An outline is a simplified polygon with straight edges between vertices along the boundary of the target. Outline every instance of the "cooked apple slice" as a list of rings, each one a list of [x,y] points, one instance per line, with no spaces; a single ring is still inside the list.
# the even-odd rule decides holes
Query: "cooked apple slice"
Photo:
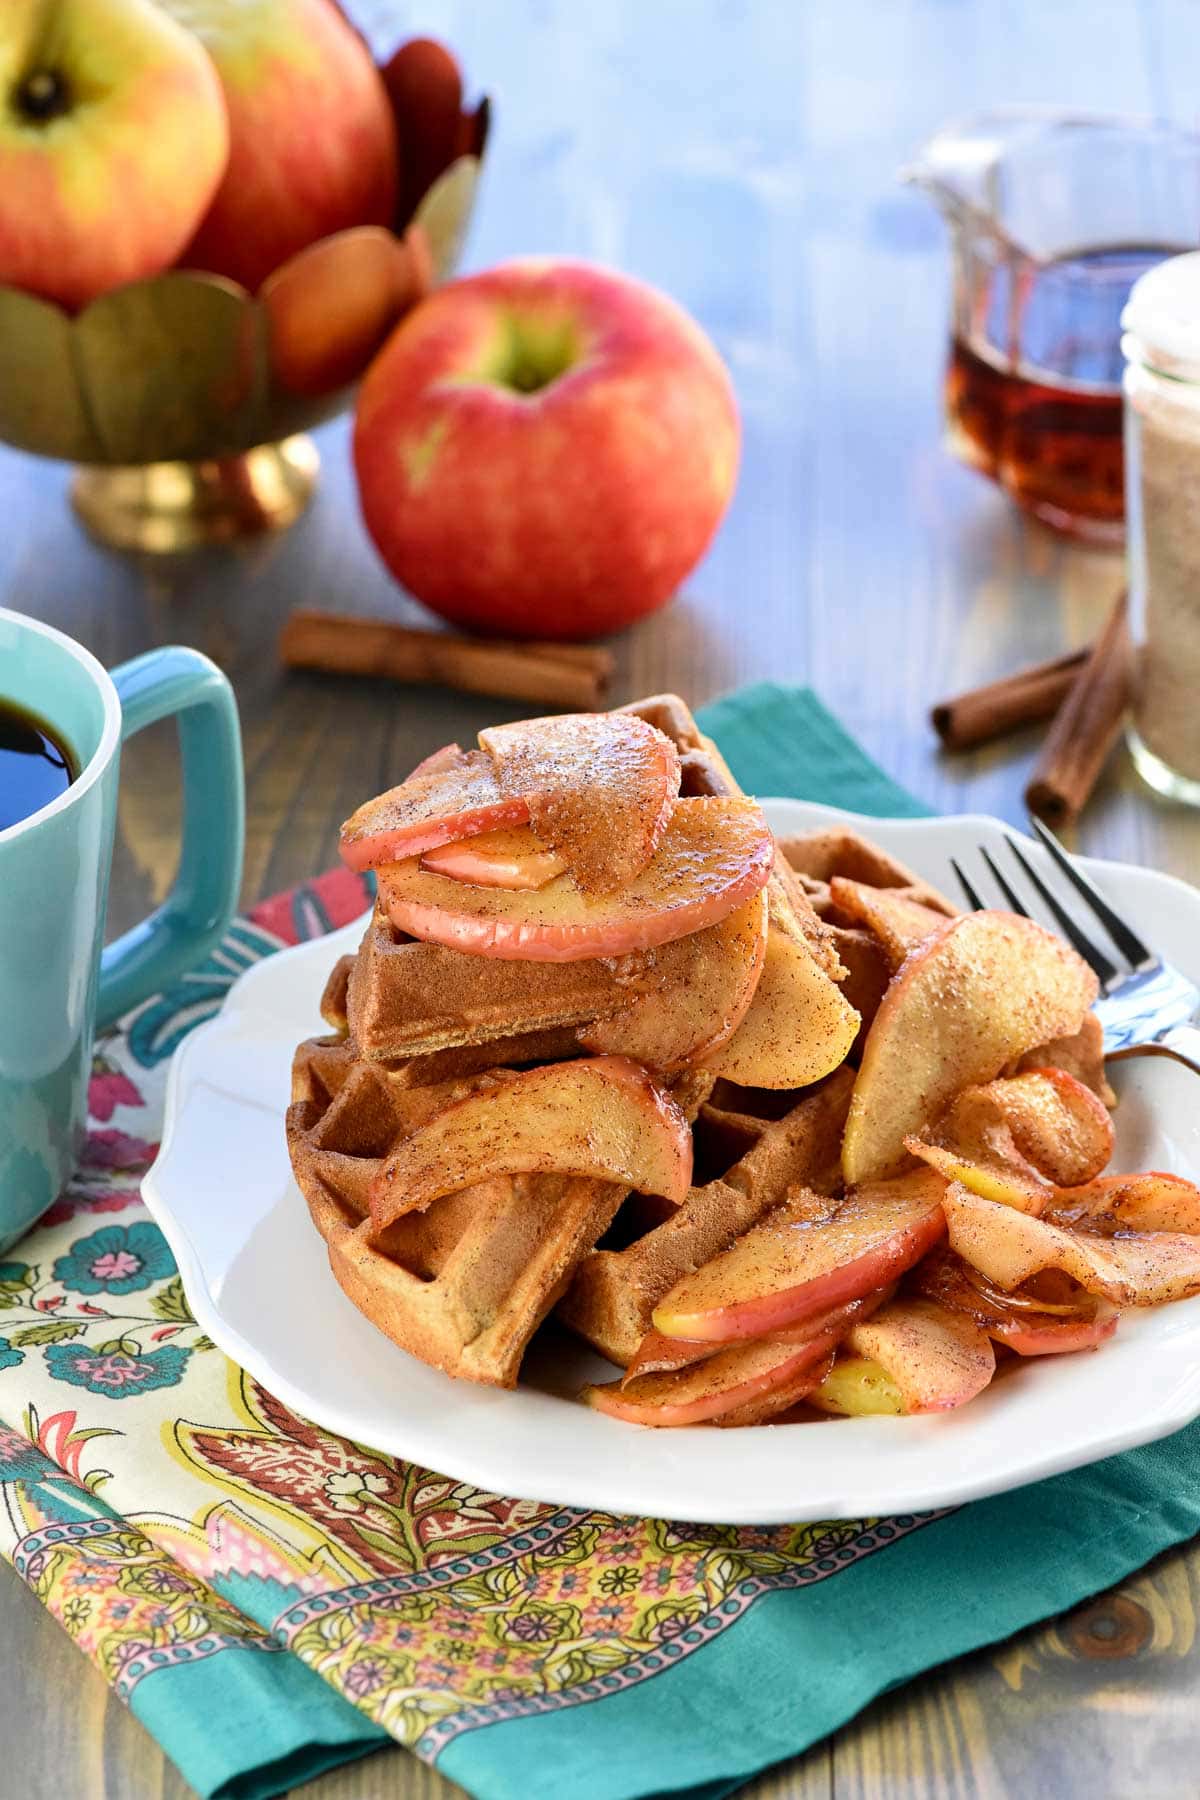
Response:
[[[1119,1311],[1105,1303],[1104,1310],[1089,1318],[1056,1318],[1037,1313],[988,1327],[989,1335],[1017,1354],[1028,1357],[1073,1353],[1097,1348],[1113,1336],[1119,1323]]]
[[[968,1157],[958,1150],[930,1144],[911,1136],[904,1139],[906,1148],[950,1181],[960,1183],[972,1192],[996,1202],[1036,1216],[1042,1212],[1054,1196],[1052,1184],[1041,1179],[1031,1165],[1023,1165],[1019,1157],[986,1156]]]
[[[905,1136],[917,1134],[941,1115],[961,1088],[995,1078],[1008,1062],[1036,1044],[1077,1030],[1096,996],[1098,980],[1085,962],[1050,932],[1021,916],[984,910],[951,919],[912,951],[891,983],[865,1041],[843,1145],[843,1171],[848,1184],[883,1178],[903,1165]]]
[[[870,930],[882,946],[894,973],[912,950],[945,924],[946,915],[896,890],[872,886],[835,875],[829,883],[831,900],[841,913]]]
[[[905,1411],[904,1398],[898,1387],[880,1364],[860,1356],[837,1356],[829,1371],[818,1385],[806,1395],[807,1403],[823,1411],[842,1416],[900,1415]]]
[[[1200,1235],[1200,1189],[1184,1178],[1170,1173],[1154,1171],[1134,1174],[1116,1174],[1096,1179],[1081,1186],[1059,1189],[1049,1209],[1053,1222],[1068,1228],[1077,1225],[1109,1235],[1131,1231],[1140,1232],[1157,1231]]]
[[[448,753],[457,747],[449,746],[420,765],[422,772],[360,806],[342,827],[340,845],[341,858],[350,868],[360,871],[412,857],[445,844],[502,827],[526,823],[530,817],[528,803],[520,796],[501,792],[491,758],[479,751]]]
[[[636,715],[617,713],[577,713],[487,728],[478,735],[481,748],[493,758],[501,792],[527,800],[532,827],[542,843],[559,852],[582,891],[600,895],[625,888],[650,863],[662,839],[678,797],[681,771],[678,751],[665,734]]]
[[[784,1090],[802,1087],[815,1081],[843,1063],[858,1031],[859,1016],[836,985],[818,965],[803,938],[774,923],[768,929],[762,971],[747,1013],[728,1039],[703,1060],[710,1069],[740,1086]]]
[[[927,1298],[907,1297],[894,1301],[867,1320],[853,1325],[846,1338],[846,1350],[879,1364],[898,1390],[906,1413],[948,1410],[968,1402],[987,1386],[995,1371],[995,1356],[989,1338],[975,1321]]]
[[[422,868],[464,883],[520,891],[538,890],[565,871],[566,865],[556,853],[541,846],[529,827],[517,826],[451,842],[425,852],[419,860]]]
[[[934,1171],[922,1169],[894,1181],[869,1185],[836,1204],[803,1192],[794,1195],[708,1263],[682,1278],[655,1308],[651,1323],[668,1337],[724,1341],[777,1333],[818,1312],[828,1310],[881,1288],[917,1261],[945,1231],[940,1201],[946,1184]]]
[[[1055,1184],[1076,1185],[1097,1175],[1112,1155],[1113,1133],[1110,1117],[1096,1094],[1067,1072],[1053,1067],[965,1088],[934,1128],[935,1144],[906,1136],[905,1148],[979,1195],[1038,1216],[1053,1199]]]
[[[1078,1186],[1099,1176],[1110,1160],[1115,1142],[1112,1119],[1098,1095],[1067,1071],[1054,1067],[1030,1071],[963,1090],[939,1126],[939,1138],[956,1144],[967,1140],[973,1110],[985,1117],[989,1108],[1008,1128],[1018,1153],[1051,1181],[1060,1186]]]
[[[626,1059],[613,1057],[557,1063],[527,1071],[443,1108],[385,1159],[371,1187],[371,1216],[377,1234],[406,1212],[425,1209],[438,1197],[498,1176],[551,1172],[607,1180],[683,1203],[690,1183],[692,1158],[691,1134],[687,1119],[671,1097],[640,1066]]]
[[[1118,1306],[1163,1304],[1200,1292],[1200,1236],[1162,1230],[1121,1230],[1111,1237],[1098,1230],[1067,1229],[1044,1218],[1034,1218],[976,1195],[955,1183],[946,1192],[944,1204],[951,1247],[989,1281],[1008,1293],[1044,1270],[1061,1269],[1088,1292],[1106,1297]]]
[[[644,1374],[665,1372],[686,1367],[716,1354],[722,1349],[721,1342],[672,1338],[653,1328],[644,1337],[622,1380],[623,1387]],[[802,1345],[830,1332],[839,1337],[854,1323],[867,1317],[891,1298],[895,1288],[890,1286],[841,1306],[817,1313],[789,1328],[772,1334],[770,1341],[781,1344]]]
[[[735,1033],[755,994],[763,964],[767,934],[767,901],[763,890],[715,925],[629,959],[628,984],[630,1004],[584,1028],[579,1034],[581,1045],[596,1054],[624,1054],[659,1072],[668,1073],[706,1057]]]
[[[964,1088],[933,1129],[934,1140],[978,1162],[1009,1162],[1031,1176],[1061,1185],[1078,1185],[1100,1174],[1112,1154],[1114,1137],[1110,1115],[1096,1094],[1073,1076],[1057,1067],[1027,1072]]]
[[[1076,1297],[1064,1304],[1049,1304],[1043,1297],[1017,1292],[1005,1294],[995,1289],[948,1247],[935,1250],[924,1259],[912,1278],[916,1290],[925,1297],[971,1317],[988,1336],[1023,1356],[1069,1353],[1098,1346],[1114,1334],[1120,1314],[1108,1303],[1076,1288]]]
[[[714,1420],[769,1395],[779,1396],[780,1410],[795,1403],[820,1377],[836,1338],[827,1333],[800,1346],[766,1342],[721,1349],[709,1359],[675,1371],[643,1374],[627,1385],[617,1383],[585,1387],[582,1397],[595,1409],[626,1422],[657,1427],[684,1426]]]
[[[1007,1072],[1018,1073],[1033,1069],[1060,1068],[1073,1075],[1098,1096],[1108,1109],[1116,1106],[1116,1096],[1106,1077],[1102,1025],[1095,1013],[1089,1012],[1076,1033],[1051,1040],[1024,1053]]]
[[[409,935],[470,953],[512,960],[569,961],[612,956],[669,942],[714,924],[744,904],[767,883],[773,858],[773,840],[757,805],[742,798],[705,797],[679,801],[652,862],[619,894],[591,895],[582,893],[571,876],[561,876],[535,892],[517,893],[468,885],[423,870],[415,856],[378,870],[379,895],[393,926]]]
[[[837,1348],[831,1346],[821,1358],[801,1368],[790,1378],[769,1391],[754,1397],[716,1416],[711,1423],[721,1429],[749,1427],[774,1422],[806,1400],[809,1395],[824,1379],[833,1367]]]
[[[453,767],[464,754],[459,743],[455,742],[441,747],[432,752],[414,767],[406,779],[410,781],[422,776],[439,773]]]
[[[712,1341],[671,1338],[652,1327],[644,1336],[620,1383],[622,1387],[645,1375],[672,1372],[705,1360],[721,1352],[723,1346],[718,1342]]]

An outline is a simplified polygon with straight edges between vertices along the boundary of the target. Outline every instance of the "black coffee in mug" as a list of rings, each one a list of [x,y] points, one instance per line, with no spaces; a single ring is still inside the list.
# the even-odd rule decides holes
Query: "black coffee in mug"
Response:
[[[19,823],[57,798],[75,779],[79,771],[71,751],[44,720],[0,696],[0,832]]]

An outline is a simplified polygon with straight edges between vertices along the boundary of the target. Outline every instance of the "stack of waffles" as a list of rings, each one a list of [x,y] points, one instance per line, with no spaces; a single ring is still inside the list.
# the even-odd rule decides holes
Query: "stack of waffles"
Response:
[[[330,1033],[298,1047],[287,1130],[294,1170],[341,1287],[378,1328],[406,1350],[457,1377],[512,1387],[529,1340],[550,1311],[615,1364],[628,1365],[648,1331],[653,1308],[680,1278],[718,1254],[790,1193],[834,1194],[860,1038],[905,952],[956,909],[908,870],[849,831],[813,833],[754,851],[761,868],[733,911],[665,943],[559,960],[473,951],[405,896],[436,890],[399,881],[380,867],[380,896],[358,952],[333,969],[321,1006]],[[689,1140],[682,1181],[665,1192],[638,1191],[639,1150],[594,1174],[482,1163],[481,1178],[454,1187],[411,1175],[451,1110],[525,1079],[527,1074],[587,1060],[626,1094],[631,1064],[644,1075],[655,1104]],[[676,696],[657,696],[624,710],[666,740],[678,765],[678,801],[735,801],[752,813],[720,755]],[[464,755],[452,748],[422,766],[436,772]]]

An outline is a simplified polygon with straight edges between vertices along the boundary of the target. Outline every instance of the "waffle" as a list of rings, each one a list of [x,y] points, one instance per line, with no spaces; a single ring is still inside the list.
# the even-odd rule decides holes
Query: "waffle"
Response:
[[[939,891],[898,860],[850,829],[835,828],[807,832],[779,840],[779,849],[819,917],[828,920],[838,913],[829,886],[837,876],[870,887],[898,890],[903,896],[946,916],[955,916],[959,909]]]
[[[517,962],[478,957],[404,937],[376,906],[357,958],[344,958],[329,980],[322,1014],[335,1029],[348,1029],[364,1057],[389,1061],[547,1033],[564,1034],[556,1041],[574,1044],[573,1030],[618,1011],[627,998],[626,981],[637,959],[586,960],[562,964]],[[622,709],[637,714],[669,736],[681,755],[681,797],[728,796],[742,792],[714,744],[700,733],[688,708],[676,695],[658,695]],[[836,980],[845,973],[836,956],[834,931],[819,919],[804,890],[780,856],[768,891],[773,919],[808,942],[817,960]],[[511,1060],[550,1059],[535,1048],[529,1056],[515,1054]],[[553,1056],[572,1055],[572,1049],[556,1049]]]
[[[610,962],[591,960],[562,963],[529,963],[466,955],[460,951],[411,939],[396,931],[377,903],[349,977],[346,1007],[348,1026],[363,1055],[387,1061],[581,1026],[618,1010],[625,996],[618,972]]]
[[[408,1084],[404,1069],[394,1072],[359,1057],[347,1039],[307,1041],[296,1053],[287,1129],[293,1166],[314,1223],[326,1242],[333,1274],[352,1302],[394,1342],[423,1360],[461,1378],[512,1388],[526,1344],[565,1287],[578,1261],[607,1229],[626,1194],[616,1183],[543,1175],[489,1180],[437,1201],[426,1213],[407,1215],[371,1242],[367,1212],[370,1184],[388,1150],[440,1107],[505,1074],[495,1070],[422,1088]]]
[[[764,1117],[781,1096],[734,1089],[726,1105],[702,1105],[696,1122],[697,1160],[721,1156],[721,1146],[736,1153],[722,1175],[694,1187],[671,1217],[620,1248],[599,1247],[583,1258],[557,1315],[612,1362],[627,1367],[650,1325],[653,1308],[684,1274],[693,1270],[724,1249],[796,1185],[831,1194],[840,1182],[840,1148],[854,1074],[844,1066],[796,1102],[779,1118]]]
[[[579,1053],[574,1028],[559,1026],[508,1034],[480,1042],[461,1044],[405,1058],[401,1050],[387,1066],[388,1079],[394,1086],[419,1087],[456,1079],[493,1068],[563,1060]],[[349,1034],[348,1000],[350,976],[357,958],[348,954],[339,959],[329,977],[321,1002],[322,1017],[341,1038]],[[367,935],[373,938],[375,920]]]

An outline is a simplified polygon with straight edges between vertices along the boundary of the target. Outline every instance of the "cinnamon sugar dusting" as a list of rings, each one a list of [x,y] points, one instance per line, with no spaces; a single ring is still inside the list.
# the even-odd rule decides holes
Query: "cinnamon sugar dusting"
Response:
[[[532,828],[540,841],[563,856],[580,888],[595,893],[615,892],[635,877],[652,858],[671,815],[680,787],[680,757],[670,739],[646,721],[629,714],[587,713],[511,724],[480,733],[480,745],[493,758],[500,791],[527,800]]]

